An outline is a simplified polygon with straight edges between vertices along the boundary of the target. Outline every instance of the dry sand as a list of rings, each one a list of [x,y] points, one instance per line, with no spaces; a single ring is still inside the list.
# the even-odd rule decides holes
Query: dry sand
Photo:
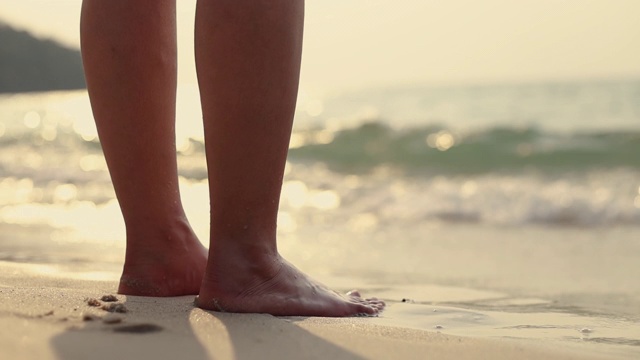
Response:
[[[544,346],[530,342],[501,339],[495,340],[453,336],[436,332],[375,324],[375,319],[361,318],[332,319],[326,318],[281,317],[259,314],[234,314],[207,312],[192,306],[193,297],[155,298],[117,295],[118,302],[127,308],[127,313],[109,313],[99,307],[89,306],[86,300],[115,292],[116,281],[102,281],[47,274],[45,269],[37,265],[0,262],[0,354],[2,359],[122,359],[139,358],[162,359],[433,359],[595,359],[603,358],[582,351],[550,345]]]

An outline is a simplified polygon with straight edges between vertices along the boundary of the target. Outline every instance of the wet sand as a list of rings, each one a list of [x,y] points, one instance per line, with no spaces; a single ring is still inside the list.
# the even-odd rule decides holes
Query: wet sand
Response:
[[[426,357],[444,359],[589,359],[624,358],[624,354],[593,352],[590,347],[566,346],[560,343],[513,340],[496,333],[495,340],[484,336],[458,336],[466,333],[461,325],[484,313],[453,307],[427,306],[410,299],[390,304],[388,310],[380,318],[354,318],[338,319],[270,316],[261,314],[233,314],[206,312],[193,306],[193,297],[155,298],[117,295],[117,302],[102,301],[101,296],[115,293],[116,280],[97,280],[89,273],[63,271],[55,267],[13,262],[0,262],[0,340],[3,358],[14,359],[121,359],[139,357],[159,359],[328,359],[422,359]],[[419,290],[447,295],[454,299],[495,299],[495,294],[463,289],[430,287],[416,290],[411,295],[420,298]],[[103,304],[121,304],[127,308],[127,313],[110,313],[98,306],[90,306],[87,301],[92,298]],[[424,320],[444,325],[430,330],[420,329]],[[496,314],[484,314],[484,321],[505,321]],[[479,335],[471,331],[466,335]],[[427,317],[428,312],[436,317]]]

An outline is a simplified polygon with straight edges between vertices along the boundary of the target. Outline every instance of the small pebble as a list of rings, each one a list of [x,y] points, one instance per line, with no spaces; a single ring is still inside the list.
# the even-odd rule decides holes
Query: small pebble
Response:
[[[149,333],[162,331],[163,329],[161,326],[153,324],[134,324],[132,325],[127,325],[117,326],[112,328],[114,332],[135,333],[141,334],[144,333]]]
[[[103,323],[108,324],[114,324],[121,323],[123,320],[124,319],[120,316],[113,314],[107,314],[102,320]]]
[[[415,302],[411,299],[407,298],[403,298],[402,301],[404,303],[412,303]]]
[[[104,310],[110,312],[123,313],[127,313],[128,309],[122,304],[110,303],[112,304],[106,304],[101,307]]]
[[[437,325],[433,328],[438,329],[443,329],[444,327],[440,325]]]
[[[437,312],[437,309],[433,309],[433,312]]]
[[[54,314],[54,310],[51,310],[49,311],[42,316],[50,316]]]
[[[582,333],[590,333],[594,330],[587,328],[583,328],[579,331]]]
[[[97,307],[101,306],[101,304],[97,299],[93,298],[89,298],[88,300],[87,298],[87,305],[95,307]]]
[[[118,301],[117,297],[113,295],[103,295],[101,298],[102,301],[107,302],[114,302]]]
[[[83,314],[82,316],[82,320],[85,321],[93,321],[99,319],[96,315],[90,314]]]

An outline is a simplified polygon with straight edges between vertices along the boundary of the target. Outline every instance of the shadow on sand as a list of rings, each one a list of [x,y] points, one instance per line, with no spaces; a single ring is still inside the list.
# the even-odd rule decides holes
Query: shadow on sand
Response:
[[[94,360],[109,359],[170,359],[174,360],[229,359],[362,359],[362,357],[323,339],[294,324],[289,319],[260,314],[236,314],[209,312],[193,307],[193,296],[170,298],[157,298],[129,296],[119,302],[129,310],[124,314],[114,314],[122,319],[121,323],[107,324],[100,320],[87,321],[77,326],[72,326],[66,331],[52,339],[52,346],[59,359],[90,359]],[[89,309],[95,314],[102,316],[108,313],[97,309]]]

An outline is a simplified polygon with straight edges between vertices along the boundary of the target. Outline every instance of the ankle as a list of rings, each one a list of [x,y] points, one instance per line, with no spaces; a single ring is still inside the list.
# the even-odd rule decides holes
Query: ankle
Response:
[[[269,264],[279,257],[276,243],[267,239],[259,238],[254,238],[252,242],[247,239],[238,239],[222,240],[218,237],[210,241],[209,256],[213,259],[215,264],[226,265],[234,260],[251,263],[259,266],[262,264]]]
[[[210,290],[222,287],[228,290],[234,289],[239,291],[246,288],[251,283],[264,281],[276,276],[282,267],[284,261],[279,254],[276,249],[266,248],[259,245],[252,246],[232,246],[224,250],[219,248],[210,250],[203,283],[203,286]]]
[[[147,223],[128,223],[126,229],[126,234],[127,244],[126,251],[127,259],[131,258],[148,257],[153,254],[172,256],[176,251],[181,252],[188,251],[195,246],[202,246],[193,231],[189,223],[185,217],[178,217],[172,219],[159,222]]]

